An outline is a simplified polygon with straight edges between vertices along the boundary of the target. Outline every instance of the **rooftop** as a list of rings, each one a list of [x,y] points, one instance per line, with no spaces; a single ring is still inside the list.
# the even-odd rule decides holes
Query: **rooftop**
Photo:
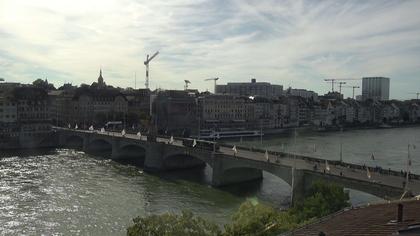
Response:
[[[355,235],[420,235],[420,200],[409,200],[407,201],[398,201],[348,209],[338,212],[323,218],[311,224],[309,224],[292,232],[287,233],[286,235],[301,236],[319,236],[321,231],[327,236],[340,235],[338,236]],[[402,204],[402,217],[401,221],[397,221],[398,215],[398,205]]]

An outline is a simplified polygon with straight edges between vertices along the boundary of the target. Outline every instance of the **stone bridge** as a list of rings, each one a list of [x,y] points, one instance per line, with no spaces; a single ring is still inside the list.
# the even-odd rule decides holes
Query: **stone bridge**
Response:
[[[88,153],[99,153],[114,160],[127,160],[143,167],[145,171],[162,171],[191,168],[208,165],[212,170],[211,182],[213,186],[224,186],[254,180],[261,179],[264,171],[278,177],[293,187],[293,201],[301,199],[314,181],[322,180],[336,183],[348,188],[368,193],[384,199],[393,199],[401,197],[404,191],[402,184],[404,176],[385,175],[372,173],[372,179],[366,178],[366,170],[355,169],[348,166],[331,166],[331,171],[325,172],[325,166],[310,160],[305,160],[301,158],[281,157],[272,154],[268,155],[269,159],[261,152],[239,149],[235,156],[230,147],[222,147],[216,151],[195,147],[184,146],[179,138],[170,144],[168,139],[160,137],[153,139],[149,137],[139,137],[135,135],[128,134],[123,137],[121,134],[108,132],[102,133],[97,132],[63,129],[57,129],[59,147],[78,148]],[[420,194],[420,180],[413,180],[409,183],[411,191],[415,194]],[[294,179],[292,185],[292,168],[295,164]],[[314,165],[318,165],[318,169],[313,169]]]

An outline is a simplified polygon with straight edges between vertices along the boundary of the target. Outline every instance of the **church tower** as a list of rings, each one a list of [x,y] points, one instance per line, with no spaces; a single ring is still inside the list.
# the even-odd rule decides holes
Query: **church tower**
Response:
[[[106,86],[104,80],[102,76],[102,71],[100,68],[100,74],[98,78],[98,86],[101,87],[105,87]]]

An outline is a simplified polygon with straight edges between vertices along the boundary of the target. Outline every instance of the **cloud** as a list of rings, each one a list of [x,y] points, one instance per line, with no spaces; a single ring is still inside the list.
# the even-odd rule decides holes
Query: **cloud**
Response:
[[[286,86],[311,89],[324,94],[330,87],[323,78],[339,77],[386,76],[391,78],[391,96],[398,98],[408,98],[412,89],[418,90],[420,66],[420,18],[417,13],[420,6],[418,1],[317,1],[235,0],[225,1],[196,0],[152,1],[136,0],[76,1],[53,0],[26,1],[21,0],[0,0],[0,69],[7,80],[30,82],[39,77],[45,77],[57,84],[70,81],[76,84],[93,82],[97,77],[99,67],[103,68],[106,82],[121,87],[134,86],[134,73],[137,73],[137,85],[143,84],[145,55],[160,51],[160,55],[150,63],[151,87],[173,88],[182,89],[184,78],[192,82],[191,86],[201,90],[212,89],[212,83],[203,80],[212,77],[221,77],[220,84],[232,81],[248,81],[251,77]],[[350,96],[350,89],[345,95]]]

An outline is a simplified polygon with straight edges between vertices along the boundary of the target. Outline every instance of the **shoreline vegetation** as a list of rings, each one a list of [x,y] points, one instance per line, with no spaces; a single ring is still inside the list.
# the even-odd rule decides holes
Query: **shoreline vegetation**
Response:
[[[315,221],[315,220],[350,206],[348,193],[344,191],[343,187],[332,183],[323,182],[319,181],[314,183],[309,190],[302,201],[297,202],[294,206],[286,210],[278,210],[271,206],[259,202],[255,200],[248,200],[241,204],[238,210],[231,216],[231,222],[226,224],[221,228],[213,222],[194,215],[192,212],[184,211],[179,214],[168,213],[138,217],[133,219],[133,224],[127,228],[127,236],[167,236],[171,235],[200,236],[223,236],[246,235],[276,235],[293,230],[304,225]]]

